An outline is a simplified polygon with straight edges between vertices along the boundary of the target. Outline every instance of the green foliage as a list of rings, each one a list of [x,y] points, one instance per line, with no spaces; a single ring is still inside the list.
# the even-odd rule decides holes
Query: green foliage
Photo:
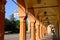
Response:
[[[13,33],[19,32],[19,28],[16,27],[20,25],[19,24],[18,21],[16,21],[13,15],[13,13],[10,18],[10,19],[5,18],[5,31],[12,31],[12,33],[15,32]]]
[[[19,28],[20,26],[20,21],[18,20],[16,20],[16,27]]]
[[[5,31],[9,30],[8,31],[10,30],[9,26],[10,28],[11,23],[6,17],[5,19]]]

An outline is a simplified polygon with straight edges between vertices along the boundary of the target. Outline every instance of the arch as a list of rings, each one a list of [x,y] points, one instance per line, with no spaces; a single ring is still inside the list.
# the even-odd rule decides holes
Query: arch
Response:
[[[19,8],[19,10],[20,12],[19,13],[21,13],[20,16],[22,22],[22,27],[24,23],[24,27],[23,28],[25,28],[25,21],[26,21],[26,8],[25,8],[24,0],[17,0],[18,1],[18,3],[22,7],[23,11]],[[3,22],[1,22],[2,25],[1,26],[3,26],[3,23],[4,23],[4,9],[3,9],[3,12],[0,11],[2,14],[1,14],[1,20],[0,21],[3,20]],[[32,29],[34,28],[35,19],[32,21],[33,23],[30,25],[33,26]],[[59,2],[58,2],[58,5],[59,5],[59,11],[60,11],[60,0],[58,0]],[[25,36],[24,36],[24,39],[23,39],[23,36],[21,40],[23,39],[23,40],[26,40],[26,35],[24,34]],[[52,10],[50,9],[51,12],[54,13],[55,11]],[[60,14],[59,14],[60,12],[58,13],[59,15],[58,17],[60,17]],[[32,32],[33,36],[35,35]],[[2,3],[3,5],[5,4],[3,4],[4,2],[2,1],[3,3]],[[55,5],[52,1],[53,5]],[[59,20],[58,20],[60,22],[59,20],[60,20],[60,18],[59,18]],[[21,34],[23,35],[23,32]],[[1,40],[3,40],[2,38]],[[4,8],[4,5],[3,8]],[[59,34],[60,34],[60,31]],[[25,11],[23,12],[23,11]],[[24,13],[24,15],[23,14]],[[34,18],[36,18],[34,17]],[[26,31],[24,30],[26,32]],[[6,1],[6,0],[5,0]],[[51,1],[51,0],[50,0]],[[43,10],[44,10],[44,9]],[[53,11],[53,12],[52,11]],[[3,18],[2,18],[3,17]],[[32,17],[31,17],[32,18]],[[23,21],[22,20],[23,20]],[[60,23],[59,24],[60,24]],[[21,24],[20,24],[21,25]],[[60,26],[60,25],[59,25]],[[60,28],[60,27],[59,27]],[[60,29],[59,29],[60,30]],[[22,31],[22,30],[21,30]],[[33,31],[34,31],[34,30]],[[33,40],[34,40],[34,39]]]

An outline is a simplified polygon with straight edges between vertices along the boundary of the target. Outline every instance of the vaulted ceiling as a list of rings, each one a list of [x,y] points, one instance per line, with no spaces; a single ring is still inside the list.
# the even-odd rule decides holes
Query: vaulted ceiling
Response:
[[[45,24],[51,22],[49,23],[55,24],[57,22],[58,18],[58,13],[59,15],[58,8],[58,1],[56,0],[27,0],[25,1],[27,9],[31,9],[33,6],[35,17],[37,18],[39,16],[38,20],[39,18],[40,20],[38,21],[41,21]],[[56,18],[57,18],[57,19],[56,20]]]

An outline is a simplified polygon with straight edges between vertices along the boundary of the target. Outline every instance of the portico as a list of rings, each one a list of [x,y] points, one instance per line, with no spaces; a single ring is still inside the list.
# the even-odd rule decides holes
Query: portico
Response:
[[[48,0],[17,0],[17,3],[18,3],[19,16],[20,16],[20,35],[19,35],[20,37],[19,37],[19,40],[26,40],[26,19],[29,18],[29,21],[30,21],[30,29],[31,31],[30,31],[31,32],[30,35],[31,35],[31,38],[29,40],[40,40],[43,39],[45,36],[48,36],[48,31],[47,30],[48,25],[53,24],[55,29],[54,30],[55,31],[55,34],[58,39],[60,37],[60,21],[59,22],[60,18],[59,17],[60,17],[60,14],[59,14],[60,13],[60,3],[59,3],[60,1],[59,0],[50,0],[48,1]],[[4,35],[4,30],[3,29],[4,29],[4,15],[5,15],[5,9],[4,8],[5,8],[5,3],[6,3],[6,0],[4,1],[4,0],[2,0],[0,3],[2,5],[0,6],[0,13],[1,13],[0,17],[2,18],[0,20],[1,22],[0,22],[0,27],[2,28],[0,29],[1,31],[0,32],[1,33],[0,36],[1,37],[0,40],[4,40],[4,36],[3,35]],[[28,12],[31,14],[28,16]],[[57,23],[59,23],[57,24]],[[58,24],[59,24],[59,25]],[[58,27],[57,27],[58,26]],[[58,30],[59,29],[59,30]],[[52,31],[52,30],[51,31]]]

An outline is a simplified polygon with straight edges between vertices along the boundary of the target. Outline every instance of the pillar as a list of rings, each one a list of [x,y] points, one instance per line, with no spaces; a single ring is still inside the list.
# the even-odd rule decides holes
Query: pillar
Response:
[[[43,27],[42,30],[43,30],[43,37],[47,36],[47,29],[46,26],[43,24]],[[44,29],[44,30],[43,29]]]
[[[42,23],[40,23],[40,40],[42,37]]]
[[[0,40],[4,40],[4,29],[5,25],[4,27],[5,19],[5,6],[6,0],[0,0]]]
[[[18,40],[26,40],[26,17],[27,17],[25,4],[24,0],[17,0],[18,5],[18,9],[20,18],[20,39]]]
[[[18,5],[18,9],[20,18],[20,39],[18,40],[26,40],[26,19],[27,15],[26,17],[27,13],[26,15],[26,9],[24,0],[17,0]]]
[[[40,40],[40,27],[39,22],[40,21],[36,20],[36,25],[35,23],[36,31],[36,40]]]
[[[30,34],[30,40],[35,40],[35,20],[33,16],[31,14],[29,17],[30,22],[30,26],[31,30],[30,28],[31,32],[30,30],[31,33]]]
[[[40,37],[41,39],[46,36],[47,36],[47,31],[46,26],[42,23],[40,23]]]
[[[20,17],[20,40],[26,40],[26,21],[25,16],[21,16],[23,17]]]
[[[31,29],[31,36],[30,40],[35,40],[35,22],[34,11],[32,7],[30,10],[29,8],[30,16],[29,17]]]
[[[4,13],[0,12],[0,40],[4,40]]]
[[[35,27],[34,26],[35,22],[31,22],[31,40],[35,40]]]
[[[41,31],[41,37],[43,38],[45,34],[43,33],[45,33],[44,30],[45,32],[44,28],[45,30],[44,25],[42,22]]]

